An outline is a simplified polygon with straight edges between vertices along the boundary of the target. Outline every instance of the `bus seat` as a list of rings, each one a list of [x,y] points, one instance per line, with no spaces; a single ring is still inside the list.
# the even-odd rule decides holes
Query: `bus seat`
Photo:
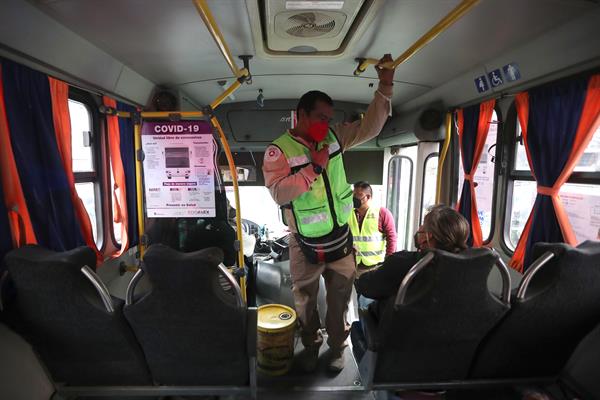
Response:
[[[58,253],[36,245],[28,245],[11,251],[5,258],[10,276],[14,283],[17,295],[14,303],[15,329],[28,341],[39,354],[55,382],[81,386],[106,385],[138,385],[151,383],[151,378],[142,351],[122,313],[122,302],[111,297],[95,273],[96,257],[94,251],[86,247],[80,247],[69,251]]]
[[[365,336],[377,339],[368,341],[376,344],[376,348],[371,344],[360,365],[361,375],[370,382],[368,386],[373,388],[382,387],[390,388],[405,383],[443,382],[466,379],[476,350],[481,341],[509,309],[510,289],[510,279],[506,265],[500,262],[497,254],[487,248],[467,249],[458,255],[439,250],[431,251],[408,272],[400,287],[395,302],[392,298],[386,304],[376,328],[371,324],[363,324],[368,330]],[[500,268],[504,283],[502,301],[491,293],[487,285],[488,277],[494,266]]]
[[[561,374],[560,378],[566,385],[577,393],[581,398],[588,399],[600,399],[600,382],[597,375],[600,362],[600,324],[598,324],[579,344],[567,363]]]
[[[222,251],[216,247],[189,253],[182,253],[161,244],[156,244],[149,247],[144,257],[142,267],[152,284],[152,289],[141,298],[125,306],[124,312],[143,348],[154,380],[159,384],[172,385],[246,386],[250,383],[249,372],[255,346],[256,328],[247,322],[250,312],[244,305],[237,282],[229,273],[225,273],[236,293],[223,291],[219,278],[226,270],[219,265],[224,257]],[[129,288],[127,298],[135,299],[131,293],[135,288]],[[247,339],[249,335],[253,337],[248,345]]]
[[[600,243],[587,241],[575,248],[566,244],[537,243],[533,248],[533,257],[535,261],[524,276],[510,312],[505,318],[483,343],[473,368],[472,376],[476,378],[517,378],[550,377],[558,374],[579,342],[600,320]],[[552,259],[547,259],[547,255],[553,255]]]
[[[0,398],[14,400],[50,400],[55,392],[55,388],[43,366],[31,347],[24,339],[12,331],[5,325],[0,323],[0,356]]]

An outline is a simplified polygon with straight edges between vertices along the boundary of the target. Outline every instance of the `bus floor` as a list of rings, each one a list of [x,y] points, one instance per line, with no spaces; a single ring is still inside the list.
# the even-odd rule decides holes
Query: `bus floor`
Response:
[[[304,372],[300,367],[298,354],[304,349],[298,337],[296,338],[295,355],[290,371],[286,374],[281,376],[270,376],[258,373],[258,385],[259,399],[278,399],[285,395],[285,398],[290,400],[303,399],[349,399],[353,400],[374,399],[371,393],[365,393],[361,383],[358,368],[350,346],[346,346],[344,359],[345,367],[340,373],[332,373],[327,370],[328,347],[326,343],[326,334],[324,334],[325,342],[320,348],[319,359],[316,371],[309,373]]]

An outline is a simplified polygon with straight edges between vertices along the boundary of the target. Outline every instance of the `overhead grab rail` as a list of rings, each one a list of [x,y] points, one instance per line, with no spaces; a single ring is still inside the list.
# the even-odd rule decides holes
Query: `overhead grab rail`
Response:
[[[214,113],[214,109],[217,107],[249,78],[249,71],[245,68],[238,68],[233,59],[226,43],[205,0],[193,0],[198,11],[224,57],[229,67],[237,79],[221,94],[202,111],[145,111],[133,113],[120,111],[109,107],[101,106],[100,111],[105,114],[126,118],[132,118],[134,122],[134,131],[136,158],[136,185],[137,197],[138,227],[139,237],[144,238],[145,227],[144,222],[143,188],[142,177],[142,166],[143,156],[141,142],[141,123],[144,118],[166,118],[173,119],[196,118],[208,118],[216,130],[222,143],[230,171],[237,171],[228,141]],[[231,174],[234,191],[236,210],[237,243],[236,250],[238,254],[238,268],[242,269],[246,266],[244,261],[240,199],[237,174]],[[240,278],[240,287],[243,300],[246,301],[246,278],[243,274]],[[145,251],[146,243],[142,239],[138,245],[139,253],[139,259],[142,260]]]
[[[409,59],[439,35],[446,30],[474,7],[478,4],[479,0],[464,0],[426,33],[422,36],[393,62],[388,62],[381,65],[382,68],[390,69],[394,69],[399,65]],[[371,58],[357,58],[358,65],[354,72],[354,76],[358,76],[364,72],[369,65],[377,65],[379,60]]]

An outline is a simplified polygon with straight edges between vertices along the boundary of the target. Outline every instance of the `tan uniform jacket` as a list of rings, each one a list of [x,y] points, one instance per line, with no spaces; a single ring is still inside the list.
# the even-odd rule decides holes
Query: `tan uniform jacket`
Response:
[[[298,173],[292,174],[287,159],[280,149],[272,145],[266,149],[263,166],[263,172],[265,179],[265,183],[276,203],[281,206],[287,204],[309,190],[311,185],[317,177],[311,165],[301,169]],[[375,137],[379,134],[390,113],[391,107],[392,86],[380,83],[363,119],[352,123],[338,123],[331,127],[340,141],[342,153]],[[291,232],[297,232],[294,219],[290,209],[285,209],[285,217]],[[301,138],[296,139],[308,146]]]

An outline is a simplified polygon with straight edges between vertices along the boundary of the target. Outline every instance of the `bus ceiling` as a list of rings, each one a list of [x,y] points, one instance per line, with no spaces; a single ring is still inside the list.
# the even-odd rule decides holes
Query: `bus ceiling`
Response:
[[[156,86],[167,87],[190,102],[182,102],[188,112],[195,109],[191,104],[205,105],[222,96],[223,104],[254,103],[261,93],[265,104],[283,99],[296,99],[308,89],[317,88],[329,93],[335,100],[364,105],[369,103],[376,78],[375,70],[368,67],[360,77],[355,77],[356,58],[377,58],[388,52],[398,58],[393,104],[397,115],[422,109],[438,101],[446,108],[519,90],[600,64],[600,39],[597,33],[600,11],[597,3],[583,0],[563,1],[530,0],[476,1],[348,0],[329,4],[343,4],[341,9],[302,9],[302,2],[245,0],[242,8],[239,1],[156,1],[148,2],[107,0],[101,8],[93,1],[37,1],[15,0],[0,4],[0,54],[87,88],[115,95],[140,105],[146,104]],[[476,80],[510,64],[518,65],[520,78],[481,90]],[[243,84],[236,92],[234,101],[222,88],[231,86],[243,70],[239,55],[254,55],[250,62],[252,85]],[[210,9],[221,34],[213,36],[199,18],[205,5]],[[338,25],[320,38],[317,31],[330,29],[331,19]],[[295,28],[287,25],[306,21]],[[281,51],[287,45],[295,51]]]

